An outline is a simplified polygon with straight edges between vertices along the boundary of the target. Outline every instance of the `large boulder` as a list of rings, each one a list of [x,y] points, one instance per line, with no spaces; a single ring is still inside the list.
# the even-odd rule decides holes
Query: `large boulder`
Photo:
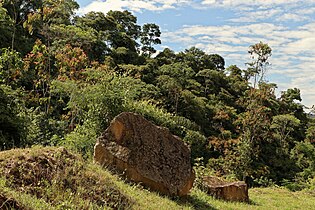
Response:
[[[247,202],[249,201],[248,190],[247,184],[244,182],[238,181],[240,182],[227,182],[223,181],[216,177],[212,176],[208,176],[203,178],[203,184],[208,194],[216,198],[221,199],[228,201],[232,201]]]
[[[122,172],[129,179],[136,182],[139,182],[153,190],[155,190],[167,195],[171,195],[182,196],[187,194],[193,185],[195,175],[191,166],[190,150],[179,137],[172,135],[167,128],[157,126],[144,118],[140,115],[133,113],[126,112],[120,114],[112,121],[110,125],[98,139],[94,148],[94,161],[104,166],[112,166]]]

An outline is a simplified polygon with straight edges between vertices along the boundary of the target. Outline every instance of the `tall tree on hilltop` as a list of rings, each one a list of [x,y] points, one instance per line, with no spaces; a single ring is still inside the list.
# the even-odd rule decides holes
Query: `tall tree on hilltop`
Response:
[[[249,66],[247,73],[249,78],[253,76],[254,78],[254,88],[256,87],[257,83],[257,82],[261,82],[264,78],[267,69],[266,68],[269,64],[268,60],[271,55],[272,49],[266,44],[262,42],[258,43],[250,46],[249,49],[248,53],[250,54],[253,61],[249,63],[247,63]]]
[[[140,37],[140,41],[142,45],[142,47],[141,49],[145,55],[152,56],[150,55],[156,52],[156,51],[153,47],[154,44],[161,44],[161,40],[159,38],[161,34],[160,30],[158,25],[150,23],[151,24],[144,24],[142,28],[141,36]]]

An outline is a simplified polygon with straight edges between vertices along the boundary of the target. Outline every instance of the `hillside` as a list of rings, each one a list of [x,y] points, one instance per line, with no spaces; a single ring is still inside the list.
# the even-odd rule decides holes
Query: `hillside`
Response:
[[[315,202],[315,198],[314,194],[303,192],[289,192],[288,190],[280,188],[254,188],[249,191],[251,200],[250,204],[240,203],[232,203],[216,200],[197,189],[193,189],[190,195],[185,198],[171,198],[159,195],[155,192],[151,192],[139,185],[128,183],[107,170],[95,165],[89,161],[84,160],[77,154],[75,154],[63,148],[49,147],[34,147],[30,149],[16,149],[5,151],[0,153],[0,171],[1,175],[0,184],[0,209],[280,209],[312,209]]]
[[[102,209],[106,207],[115,209],[182,208],[200,209],[204,208],[231,209],[279,208],[277,207],[307,209],[315,197],[303,192],[315,190],[315,118],[308,114],[302,96],[308,94],[298,87],[285,85],[286,89],[280,88],[283,82],[278,84],[270,82],[266,75],[273,65],[271,61],[278,65],[279,61],[275,55],[281,48],[258,38],[241,43],[240,53],[249,55],[245,66],[231,60],[214,46],[206,49],[199,45],[184,45],[170,49],[163,43],[169,33],[153,22],[160,20],[138,21],[136,13],[126,10],[99,12],[92,11],[78,16],[79,4],[74,0],[40,0],[36,1],[22,0],[0,0],[0,176],[2,209],[6,204],[13,208],[46,209]],[[198,186],[202,176],[209,175],[246,182],[250,188],[251,205],[225,203],[215,200],[194,189],[189,197],[183,200],[165,198],[145,190],[137,185],[129,184],[109,172],[91,163],[93,149],[97,140],[110,125],[113,119],[125,111],[140,115],[157,126],[164,127],[177,136],[190,148],[186,164],[190,169],[195,166]],[[210,37],[217,32],[207,31],[204,35]],[[175,172],[186,175],[178,170],[184,168],[181,163]],[[258,187],[280,186],[278,188],[259,188]],[[143,159],[140,151],[136,159]],[[315,113],[315,109],[309,107],[310,113]],[[176,157],[181,157],[179,153],[171,153]],[[171,174],[169,180],[175,180]],[[168,182],[165,186],[174,186]],[[296,203],[289,203],[296,198]],[[67,149],[54,148],[61,146]]]

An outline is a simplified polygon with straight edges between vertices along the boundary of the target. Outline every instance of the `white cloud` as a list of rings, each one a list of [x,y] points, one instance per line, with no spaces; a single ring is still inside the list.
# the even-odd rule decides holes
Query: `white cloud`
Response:
[[[314,1],[312,0],[203,0],[201,3],[202,5],[213,6],[229,7],[248,6],[253,6],[257,7],[258,6],[261,8],[268,8],[273,7],[277,5],[281,5],[284,4],[289,5],[293,5],[307,3],[311,3]]]
[[[106,13],[111,10],[122,10],[124,9],[122,8],[127,6],[124,2],[120,1],[110,0],[105,2],[99,1],[94,1],[86,6],[82,8],[79,9],[78,14],[85,14],[92,11],[98,12],[102,12]]]
[[[276,20],[280,22],[288,21],[292,21],[296,22],[303,21],[309,19],[308,17],[299,15],[297,14],[291,13],[288,13],[284,14],[277,18]]]
[[[85,14],[91,11],[94,11],[106,13],[111,10],[120,10],[118,11],[127,10],[125,9],[130,10],[134,12],[140,12],[143,10],[158,11],[168,9],[175,9],[177,6],[182,5],[187,5],[191,3],[189,0],[108,0],[104,1],[98,0],[96,0],[91,2],[91,3],[84,7],[79,9],[78,14]]]
[[[301,39],[299,39],[296,41],[291,42],[284,48],[284,52],[285,52],[289,54],[298,54],[296,53],[303,54],[313,54],[314,57],[315,55],[315,37],[311,36],[310,37],[306,37]]]
[[[310,15],[315,13],[315,7],[308,7],[306,8],[297,10],[297,12],[296,10],[297,14],[302,15]]]
[[[220,8],[232,10],[236,12],[236,16],[230,19],[231,22],[244,23],[251,23],[261,21],[277,22],[292,21],[296,22],[308,20],[314,18],[312,16],[315,12],[315,0],[251,0],[205,0],[200,3],[204,6],[204,9],[209,8]]]
[[[260,20],[263,20],[271,18],[277,15],[282,13],[282,10],[279,8],[275,8],[277,9],[272,9],[253,11],[248,11],[242,12],[240,17],[236,18],[229,19],[231,20],[229,21],[236,22],[256,22]],[[245,13],[245,17],[244,15]]]

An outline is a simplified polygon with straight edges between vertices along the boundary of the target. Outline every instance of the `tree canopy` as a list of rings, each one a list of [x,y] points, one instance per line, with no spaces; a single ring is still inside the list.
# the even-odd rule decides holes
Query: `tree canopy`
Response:
[[[272,51],[267,43],[260,42],[249,46],[248,51],[251,57],[247,64],[247,69],[242,69],[235,65],[227,66],[223,57],[214,52],[206,52],[195,47],[179,52],[167,48],[160,51],[155,48],[162,42],[160,27],[154,23],[138,24],[137,17],[128,11],[91,12],[78,17],[75,12],[79,6],[74,0],[53,1],[49,0],[32,1],[18,0],[5,0],[0,3],[0,150],[37,144],[46,145],[63,145],[82,152],[86,157],[90,156],[96,139],[116,115],[124,111],[137,112],[159,125],[167,127],[175,134],[181,137],[191,147],[193,159],[202,158],[204,165],[222,176],[231,175],[252,185],[266,185],[271,182],[279,184],[288,183],[309,183],[315,176],[314,164],[315,122],[304,111],[299,88],[284,90],[278,98],[275,93],[277,85],[266,81],[265,77]]]

